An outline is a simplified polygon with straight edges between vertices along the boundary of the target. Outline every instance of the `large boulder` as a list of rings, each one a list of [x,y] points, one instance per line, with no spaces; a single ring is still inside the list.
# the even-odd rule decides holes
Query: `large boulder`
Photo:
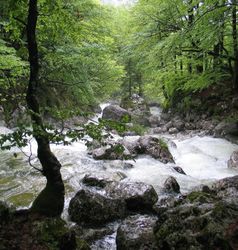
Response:
[[[87,189],[83,189],[78,191],[76,195],[71,199],[68,210],[71,220],[79,224],[90,225],[102,225],[108,222],[120,218],[124,218],[126,210],[126,205],[124,200],[107,196],[99,192]]]
[[[237,197],[238,185],[238,176],[235,176],[218,181],[213,185],[211,189],[203,187],[202,191],[194,191],[178,202],[172,203],[167,208],[159,210],[160,212],[155,230],[155,236],[157,241],[157,245],[161,249],[176,249],[180,250],[185,249],[238,249],[238,201]]]
[[[228,161],[228,167],[231,168],[238,169],[238,151],[234,151],[231,156],[229,160]]]
[[[216,182],[212,185],[212,191],[215,192],[218,197],[223,200],[230,204],[235,205],[238,207],[238,174],[237,176],[229,177],[222,179]]]
[[[133,137],[124,137],[120,142],[120,143],[125,146],[124,147],[128,149],[131,155],[136,156],[140,150],[139,136],[135,136]]]
[[[125,109],[124,109],[117,105],[110,105],[105,108],[104,108],[102,116],[103,119],[116,121],[120,122],[125,121],[123,122],[127,122],[131,120],[131,114]]]
[[[116,239],[117,247],[118,250],[134,250],[136,249],[141,250],[148,249],[153,250],[158,249],[156,246],[155,237],[153,231],[156,224],[157,217],[153,216],[145,215],[135,215],[137,216],[133,216],[129,217],[125,220],[123,222],[120,226],[117,231],[117,235]]]
[[[114,182],[106,186],[106,191],[107,195],[116,199],[125,200],[126,204],[128,210],[137,211],[153,210],[152,209],[153,205],[157,202],[158,198],[157,194],[153,186],[146,184],[142,182]]]
[[[234,136],[238,135],[238,123],[236,122],[223,122],[219,123],[214,129],[214,132],[216,136],[221,136],[232,135],[236,135]]]
[[[169,162],[174,163],[173,157],[170,152],[166,143],[161,139],[156,137],[150,136],[141,136],[139,140],[140,148],[140,153],[148,154],[154,158],[159,160],[164,163],[168,163]]]
[[[158,116],[154,115],[150,116],[149,119],[150,127],[157,127],[159,124],[160,118]]]
[[[179,119],[175,120],[173,120],[173,124],[174,128],[175,128],[179,131],[183,131],[185,127],[185,123]]]
[[[126,214],[132,211],[137,212],[153,211],[153,205],[157,202],[158,198],[157,194],[153,186],[140,182],[120,182],[98,179],[87,176],[83,179],[83,183],[87,185],[87,188],[84,188],[78,191],[74,198],[71,199],[69,206],[69,213],[71,220],[83,225],[102,225],[108,222],[119,218],[123,218]]]
[[[126,147],[119,143],[115,143],[114,145],[102,146],[104,147],[97,148],[93,150],[91,152],[94,159],[99,160],[115,160],[120,159],[120,160],[133,158],[132,157],[132,156]]]

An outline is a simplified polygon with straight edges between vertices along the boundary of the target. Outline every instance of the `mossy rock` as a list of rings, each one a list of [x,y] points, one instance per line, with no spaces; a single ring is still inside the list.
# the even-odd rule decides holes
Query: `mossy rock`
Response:
[[[64,221],[60,218],[47,218],[41,221],[35,221],[33,225],[34,234],[36,237],[39,243],[46,246],[51,250],[71,250],[75,249],[80,250],[89,250],[90,248],[88,244],[82,239],[75,236],[75,232],[71,230],[67,229],[66,222]]]
[[[41,221],[36,221],[33,223],[34,229],[33,227],[34,233],[37,236],[38,242],[48,246],[50,250],[51,249],[54,250],[59,249],[59,243],[62,237],[66,234],[67,234],[68,230],[66,227],[66,224],[62,219],[58,218],[47,218]]]
[[[160,216],[156,226],[155,233],[158,249],[174,249],[178,250],[187,249],[209,249],[228,250],[237,249],[238,243],[237,237],[238,233],[238,208],[221,201],[209,194],[201,192],[193,192],[182,202],[184,203],[165,211]]]
[[[192,203],[198,202],[201,203],[211,202],[215,200],[216,200],[214,196],[211,194],[200,191],[194,191],[190,193],[187,197],[188,200]]]
[[[160,138],[159,137],[158,142],[161,148],[165,150],[169,150],[167,143],[162,139]]]

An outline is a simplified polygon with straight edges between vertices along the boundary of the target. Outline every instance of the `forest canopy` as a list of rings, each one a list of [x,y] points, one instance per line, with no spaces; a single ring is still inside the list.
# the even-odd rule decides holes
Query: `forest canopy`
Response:
[[[211,87],[231,91],[238,91],[238,75],[237,8],[237,1],[215,0],[207,1],[189,0],[185,1],[145,0],[138,1],[128,6],[115,6],[103,4],[96,0],[70,1],[57,0],[51,1],[39,0],[39,16],[37,26],[37,36],[39,48],[40,76],[39,74],[40,86],[38,95],[44,109],[75,109],[75,107],[88,110],[97,103],[110,97],[127,97],[135,93],[160,102],[166,107],[173,107],[180,100],[185,106],[192,94]],[[9,119],[12,112],[24,103],[24,93],[29,73],[27,65],[26,24],[28,0],[8,1],[1,0],[0,31],[0,49],[1,57],[0,61],[1,105],[4,110],[5,120]],[[17,101],[12,104],[13,97]]]

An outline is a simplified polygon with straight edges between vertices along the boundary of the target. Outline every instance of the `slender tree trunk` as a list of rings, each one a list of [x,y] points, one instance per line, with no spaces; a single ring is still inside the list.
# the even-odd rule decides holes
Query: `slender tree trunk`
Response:
[[[232,9],[232,28],[233,46],[233,50],[235,59],[234,63],[233,74],[233,87],[236,93],[237,91],[238,93],[238,49],[237,32],[237,10],[236,8],[237,0],[233,0],[232,3],[233,4]]]
[[[188,14],[188,25],[189,29],[192,29],[192,27],[194,20],[194,15],[193,11],[192,0],[189,0],[188,5],[189,5]],[[192,68],[192,64],[191,62],[192,58],[192,54],[188,53],[188,57],[189,61],[187,67],[189,73],[191,74],[193,70]],[[194,42],[192,39],[191,43],[193,44]]]
[[[143,97],[143,92],[142,81],[142,77],[141,73],[138,73],[137,76],[138,88],[138,92],[140,93],[138,93],[140,97]]]
[[[129,59],[128,66],[128,74],[129,80],[128,78],[129,82],[128,88],[129,98],[133,97],[132,96],[132,74],[131,70],[132,72],[131,65],[131,59]]]
[[[33,203],[30,211],[35,212],[48,216],[60,216],[63,210],[64,204],[64,186],[61,175],[60,171],[61,165],[50,149],[50,145],[47,132],[46,131],[40,114],[40,110],[39,103],[37,98],[38,86],[39,63],[38,60],[38,51],[36,35],[36,28],[38,15],[37,6],[37,0],[29,0],[29,4],[27,26],[27,39],[29,56],[30,70],[30,77],[28,85],[27,96],[26,98],[29,111],[31,112],[31,116],[33,131],[33,135],[37,141],[38,149],[37,154],[39,159],[42,166],[42,174],[46,177],[47,181],[46,187],[40,193]]]

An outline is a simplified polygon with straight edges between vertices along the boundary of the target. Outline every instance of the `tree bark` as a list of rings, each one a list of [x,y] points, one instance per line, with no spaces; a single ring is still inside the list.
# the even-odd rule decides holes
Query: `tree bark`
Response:
[[[233,4],[232,9],[232,28],[233,46],[234,58],[235,58],[233,70],[233,87],[236,93],[237,91],[238,93],[238,49],[237,32],[237,11],[236,7],[237,3],[237,0],[233,0],[232,3]]]
[[[192,4],[192,0],[189,0],[188,3],[189,8],[188,11],[188,28],[191,29],[192,29],[192,27],[194,20],[194,12]],[[190,73],[191,75],[193,70],[191,61],[193,56],[192,55],[190,52],[188,55],[188,59],[189,61],[187,67],[189,73]],[[193,46],[194,41],[192,40],[191,42]]]
[[[38,56],[38,51],[36,35],[36,28],[38,15],[37,6],[37,0],[29,0],[29,4],[27,24],[27,40],[29,56],[30,70],[30,77],[28,85],[26,101],[27,101],[28,108],[31,114],[32,125],[33,129],[33,135],[37,142],[38,148],[37,155],[42,166],[42,174],[46,177],[47,181],[46,186],[41,192],[35,200],[32,205],[31,210],[33,212],[39,213],[43,215],[50,216],[60,216],[63,210],[64,204],[64,186],[61,175],[60,171],[61,165],[50,149],[50,144],[47,132],[44,127],[44,126],[40,112],[40,108],[39,103],[37,98],[38,86],[39,65]]]

